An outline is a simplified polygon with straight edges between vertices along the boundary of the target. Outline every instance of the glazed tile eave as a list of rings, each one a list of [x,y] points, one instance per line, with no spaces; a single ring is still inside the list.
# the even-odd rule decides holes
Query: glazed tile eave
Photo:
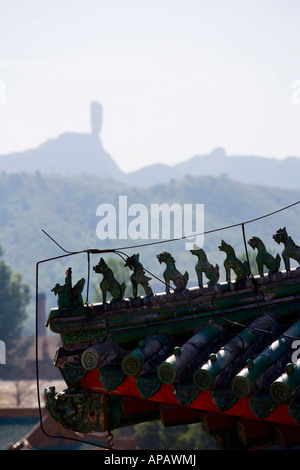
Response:
[[[293,342],[300,337],[300,268],[271,275],[257,276],[242,281],[187,289],[181,292],[167,294],[163,293],[131,300],[127,299],[113,304],[94,304],[74,309],[52,309],[47,322],[52,331],[61,335],[62,347],[57,351],[55,362],[67,384],[72,389],[118,397],[127,396],[143,400],[240,416],[295,425],[300,424],[300,365],[293,358]]]

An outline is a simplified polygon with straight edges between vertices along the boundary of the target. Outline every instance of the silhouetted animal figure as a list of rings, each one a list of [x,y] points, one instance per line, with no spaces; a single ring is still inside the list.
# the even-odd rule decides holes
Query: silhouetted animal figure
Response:
[[[236,281],[247,278],[249,275],[249,267],[247,261],[242,262],[236,257],[235,252],[232,246],[228,244],[223,240],[222,240],[220,245],[219,250],[226,253],[226,258],[224,262],[224,265],[226,273],[226,281],[230,283],[231,281],[231,268],[235,272],[236,276]]]
[[[102,299],[103,303],[106,303],[107,293],[108,292],[111,294],[112,298],[110,302],[122,301],[126,286],[124,282],[120,284],[115,278],[112,269],[108,267],[108,266],[102,257],[99,262],[99,263],[92,268],[97,273],[103,275],[103,279],[100,283],[100,288],[102,292]]]
[[[294,243],[292,239],[288,234],[285,227],[284,228],[276,230],[278,231],[273,235],[273,238],[278,244],[283,243],[285,247],[282,253],[282,257],[284,261],[285,265],[285,268],[288,272],[290,269],[290,258],[294,259],[295,260],[300,264],[300,247]]]
[[[204,250],[199,248],[194,244],[193,250],[190,250],[191,254],[196,255],[198,258],[195,268],[197,275],[199,288],[203,286],[203,272],[209,280],[207,284],[209,285],[213,285],[217,283],[220,276],[218,263],[215,267],[210,263],[208,262],[206,254]]]
[[[280,266],[281,258],[278,253],[275,258],[269,253],[267,251],[264,244],[260,238],[253,236],[248,240],[248,244],[254,249],[258,249],[258,253],[256,257],[256,261],[260,277],[263,275],[263,266],[265,265],[268,269],[270,274],[278,272]]]
[[[133,298],[137,298],[138,285],[142,286],[145,292],[146,296],[152,296],[153,292],[149,284],[151,277],[147,277],[144,270],[143,266],[139,261],[139,254],[135,254],[127,258],[125,265],[134,271],[130,278],[132,284],[133,294]]]
[[[166,269],[163,274],[166,285],[166,293],[170,293],[170,281],[174,282],[175,287],[174,291],[179,291],[185,289],[189,278],[189,275],[186,271],[183,275],[177,270],[173,256],[167,252],[162,252],[157,255],[158,260],[161,264],[163,261],[166,265]]]

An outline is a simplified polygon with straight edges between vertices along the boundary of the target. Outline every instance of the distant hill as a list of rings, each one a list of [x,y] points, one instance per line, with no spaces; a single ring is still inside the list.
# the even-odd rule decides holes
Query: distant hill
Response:
[[[62,175],[66,176],[91,175],[104,178],[109,177],[113,177],[119,179],[122,177],[122,173],[112,158],[104,149],[99,135],[101,131],[102,121],[102,106],[94,101],[91,105],[91,133],[89,134],[66,132],[54,139],[49,140],[35,149],[0,156],[0,170],[10,173],[17,173],[24,172],[33,173],[38,171],[44,174]]]
[[[166,183],[173,179],[180,180],[186,175],[199,176],[218,176],[226,177],[233,180],[248,184],[256,184],[271,187],[280,187],[294,189],[300,189],[300,158],[294,157],[290,157],[283,159],[270,158],[255,156],[227,156],[224,149],[218,148],[208,154],[195,156],[181,163],[170,166],[157,164],[148,166],[122,177],[122,180],[130,184],[146,187],[162,182]]]
[[[120,177],[118,179],[127,184],[132,186],[145,187],[149,188],[150,187],[159,184],[165,184],[169,183],[173,179],[177,180],[181,180],[188,172],[183,175],[174,167],[163,164],[157,163],[159,164],[153,164],[132,172],[124,174]]]
[[[0,155],[0,170],[10,173],[18,173],[22,172],[33,173],[37,171],[46,175],[78,176],[87,175],[102,178],[112,178],[117,181],[132,186],[147,188],[157,184],[165,184],[173,180],[182,180],[186,175],[224,177],[247,184],[256,184],[276,188],[299,189],[300,167],[300,157],[288,157],[284,159],[270,158],[258,156],[228,156],[223,148],[217,148],[208,154],[198,155],[174,165],[156,164],[150,165],[129,173],[122,172],[111,155],[104,150],[100,136],[102,124],[102,105],[93,101],[91,105],[91,132],[87,134],[67,132],[54,139],[49,140],[36,148],[6,155]]]

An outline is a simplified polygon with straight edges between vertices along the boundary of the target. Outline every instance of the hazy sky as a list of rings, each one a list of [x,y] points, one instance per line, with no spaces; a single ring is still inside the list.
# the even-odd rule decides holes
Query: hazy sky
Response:
[[[292,155],[300,157],[300,100],[292,87],[300,83],[300,2],[295,0],[62,0],[0,0],[0,124],[0,154],[34,148],[50,138],[55,138],[65,131],[90,133],[90,101],[99,101],[103,106],[103,124],[101,137],[104,148],[124,171],[130,171],[155,162],[171,164],[185,160],[197,154],[207,153],[220,146],[230,155],[256,155],[281,158]]]

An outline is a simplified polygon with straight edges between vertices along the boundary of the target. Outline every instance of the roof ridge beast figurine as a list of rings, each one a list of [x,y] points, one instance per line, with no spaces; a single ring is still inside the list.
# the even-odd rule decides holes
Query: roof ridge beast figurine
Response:
[[[264,244],[261,239],[255,236],[253,236],[248,240],[248,244],[253,248],[253,250],[257,249],[258,253],[256,257],[256,262],[258,269],[259,275],[263,277],[263,266],[265,265],[269,270],[269,274],[272,274],[278,272],[280,266],[281,258],[279,254],[277,254],[275,259],[270,253],[268,253]]]
[[[99,263],[97,265],[93,266],[93,270],[97,273],[103,275],[103,279],[100,283],[100,288],[102,292],[103,304],[105,304],[106,300],[107,292],[109,292],[112,297],[111,302],[121,301],[123,298],[126,286],[124,282],[120,284],[115,278],[112,270],[107,264],[101,256]]]
[[[198,260],[195,266],[196,271],[198,280],[198,286],[201,288],[203,285],[203,272],[209,280],[207,284],[210,286],[215,285],[218,281],[220,276],[219,267],[217,263],[214,267],[208,260],[205,251],[201,248],[194,244],[193,248],[190,252],[198,257]]]
[[[170,253],[164,251],[157,255],[157,258],[160,263],[164,262],[166,264],[166,268],[163,274],[166,285],[166,293],[170,293],[170,281],[174,281],[173,282],[175,286],[175,291],[185,290],[189,277],[189,275],[187,271],[182,275],[177,269],[175,264],[175,260]]]
[[[226,281],[231,284],[231,268],[235,272],[236,276],[236,281],[247,278],[249,275],[249,268],[247,260],[241,262],[236,256],[235,251],[232,246],[228,244],[223,240],[221,240],[221,244],[218,250],[226,252],[226,258],[224,262],[224,266],[226,271]]]
[[[143,288],[145,292],[146,296],[153,296],[153,292],[151,286],[148,284],[152,277],[147,277],[144,270],[143,266],[139,260],[139,254],[133,254],[132,256],[128,257],[124,266],[126,266],[133,270],[133,273],[130,278],[132,284],[133,294],[133,298],[137,298],[137,292],[139,283]]]
[[[74,287],[72,287],[72,269],[73,268],[69,267],[66,272],[65,284],[61,286],[58,282],[51,290],[56,295],[58,295],[58,301],[57,299],[58,307],[61,308],[76,307],[83,306],[82,292],[84,287],[85,281],[83,277],[76,283]]]
[[[300,247],[297,245],[295,243],[292,239],[288,234],[286,229],[285,227],[277,230],[276,234],[273,235],[273,238],[278,244],[283,243],[285,247],[282,253],[282,257],[284,261],[286,271],[290,271],[290,258],[291,258],[295,260],[299,263],[300,263]]]

